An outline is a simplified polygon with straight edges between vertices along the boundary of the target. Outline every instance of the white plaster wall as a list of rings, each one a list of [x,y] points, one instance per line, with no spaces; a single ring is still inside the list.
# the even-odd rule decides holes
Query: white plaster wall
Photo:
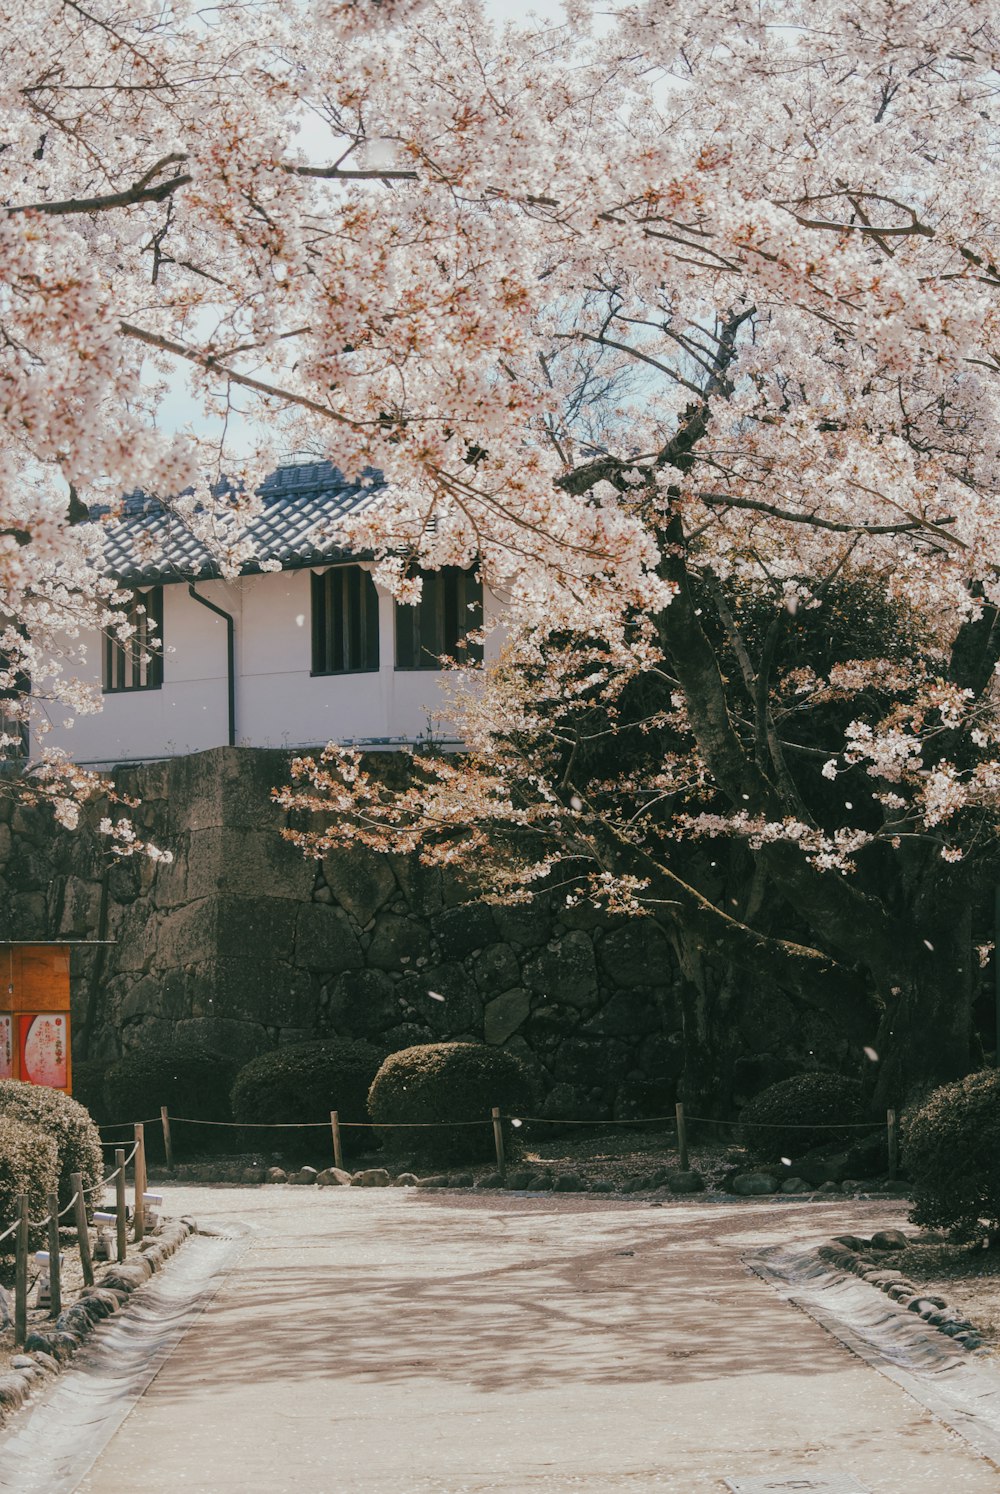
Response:
[[[397,671],[394,666],[393,598],[379,593],[380,666],[377,672],[311,677],[310,571],[297,571],[245,578],[233,583],[214,581],[196,583],[198,593],[234,615],[236,652],[236,741],[242,745],[281,747],[315,746],[330,740],[345,742],[414,741],[432,733],[436,739],[454,740],[455,731],[445,717],[445,700],[436,671]],[[190,597],[186,581],[164,586],[164,685],[158,690],[104,695],[101,713],[77,717],[70,728],[58,719],[44,742],[65,749],[77,762],[98,764],[183,754],[226,743],[228,735],[226,623]],[[85,640],[94,679],[100,679],[101,641],[96,635]],[[495,600],[488,592],[483,602],[487,620],[500,613]],[[487,657],[494,656],[499,645],[495,635],[487,643]]]

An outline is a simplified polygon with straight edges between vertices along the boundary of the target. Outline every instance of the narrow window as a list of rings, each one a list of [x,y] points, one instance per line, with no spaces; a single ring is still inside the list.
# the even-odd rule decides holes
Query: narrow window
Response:
[[[133,630],[127,639],[121,640],[112,632],[105,634],[103,660],[103,691],[107,693],[160,689],[163,683],[162,652],[163,591],[161,586],[141,591],[135,591],[123,614]]]
[[[377,671],[379,666],[378,611],[378,595],[370,574],[358,565],[345,565],[332,568],[321,575],[312,575],[312,671],[313,675]]]
[[[439,570],[422,572],[423,589],[420,602],[413,606],[396,603],[396,667],[401,670],[438,669],[443,655],[469,665],[482,663],[482,645],[477,641],[470,641],[468,635],[481,629],[483,617],[482,584],[475,572],[455,567],[444,567]]]

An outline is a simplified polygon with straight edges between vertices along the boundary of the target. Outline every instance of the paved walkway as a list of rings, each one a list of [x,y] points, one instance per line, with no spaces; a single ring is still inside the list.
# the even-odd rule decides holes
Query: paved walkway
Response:
[[[894,1203],[682,1204],[663,1206],[563,1195],[552,1198],[388,1190],[224,1189],[165,1187],[168,1211],[254,1230],[254,1240],[81,1485],[81,1494],[293,1494],[521,1494],[722,1491],[723,1476],[768,1479],[848,1474],[876,1494],[998,1494],[1000,1473],[890,1381],[864,1364],[742,1266],[740,1253],[763,1244],[900,1221]]]

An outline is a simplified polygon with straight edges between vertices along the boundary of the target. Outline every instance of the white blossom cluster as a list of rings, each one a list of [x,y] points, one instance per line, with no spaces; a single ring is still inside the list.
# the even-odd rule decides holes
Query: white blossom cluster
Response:
[[[379,469],[388,488],[343,537],[375,554],[379,578],[414,601],[413,565],[476,564],[509,606],[515,652],[467,715],[473,745],[487,762],[498,740],[546,723],[553,700],[577,700],[663,663],[660,623],[684,587],[679,568],[732,589],[767,586],[789,620],[822,612],[827,583],[847,568],[876,576],[893,603],[925,618],[941,651],[1000,598],[1000,286],[996,15],[993,7],[943,0],[685,0],[641,0],[608,16],[572,0],[563,25],[491,24],[478,5],[430,0],[313,0],[291,8],[224,0],[210,12],[120,0],[111,12],[40,0],[4,9],[0,262],[0,647],[15,703],[40,730],[52,711],[92,709],[81,631],[121,628],[121,595],[101,576],[100,545],[121,493],[139,487],[168,504],[234,575],[251,556],[245,537],[259,482],[279,449],[326,456],[352,478]],[[980,731],[976,762],[993,762],[997,745],[983,705],[946,684],[922,697],[922,722],[868,714],[827,754],[834,772],[857,765],[939,828],[991,793],[984,768],[933,756],[944,732]],[[166,430],[161,407],[181,370],[206,419],[197,430]],[[559,673],[559,638],[573,634],[601,642],[592,671]],[[927,674],[926,650],[910,672],[896,659],[878,688],[904,698]],[[696,740],[695,780],[712,771],[701,714],[683,700]],[[842,663],[817,688],[845,695],[872,685]],[[519,822],[525,808],[495,780],[485,802]],[[835,836],[804,847],[814,859],[851,857]],[[232,448],[233,416],[257,432],[251,452]],[[532,696],[509,685],[514,665],[537,685]],[[97,501],[110,508],[102,523],[75,522]]]

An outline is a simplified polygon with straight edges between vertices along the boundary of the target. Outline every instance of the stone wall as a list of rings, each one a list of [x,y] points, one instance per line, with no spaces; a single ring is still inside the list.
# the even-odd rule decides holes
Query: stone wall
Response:
[[[537,905],[500,908],[469,900],[460,884],[410,858],[375,855],[363,849],[312,862],[279,837],[283,817],[270,801],[270,789],[287,779],[288,755],[279,751],[222,748],[118,773],[119,786],[142,801],[137,816],[147,837],[175,854],[172,865],[154,865],[145,859],[108,865],[92,835],[54,833],[49,814],[0,804],[0,938],[110,939],[114,944],[82,947],[73,956],[74,1054],[109,1058],[153,1031],[192,1034],[243,1059],[280,1044],[321,1036],[364,1036],[390,1049],[441,1039],[485,1040],[518,1051],[535,1067],[548,1116],[631,1118],[670,1112],[683,1069],[683,989],[669,945],[651,920],[612,920],[588,908]],[[771,1048],[788,1046],[787,1012],[757,1001],[733,1019],[747,1034],[742,1062],[758,1067]],[[803,1046],[832,1041],[831,1034],[807,1031],[792,1021],[792,1032]],[[790,1069],[781,1059],[775,1077]]]

